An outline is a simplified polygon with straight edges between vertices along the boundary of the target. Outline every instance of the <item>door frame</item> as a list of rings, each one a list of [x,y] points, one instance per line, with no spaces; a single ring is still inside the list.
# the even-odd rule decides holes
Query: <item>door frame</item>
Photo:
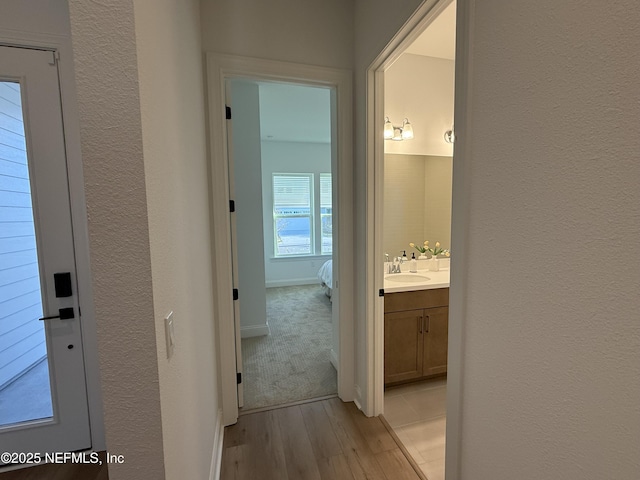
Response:
[[[334,269],[334,293],[338,294],[339,341],[338,362],[338,396],[345,401],[352,401],[354,396],[355,367],[354,363],[353,276],[353,218],[352,71],[207,52],[206,57],[209,137],[211,210],[213,246],[214,293],[218,331],[222,417],[224,426],[236,423],[238,416],[238,404],[236,386],[234,311],[232,296],[232,272],[229,203],[228,171],[225,108],[225,80],[238,77],[330,87],[336,94],[336,137],[338,218],[337,244],[333,256],[339,269]]]
[[[367,227],[366,270],[374,273],[366,278],[366,336],[374,341],[367,343],[367,415],[381,415],[384,408],[384,297],[379,297],[377,291],[385,285],[382,259],[384,254],[383,238],[384,144],[383,134],[384,104],[384,73],[452,0],[425,0],[395,35],[367,69],[366,128],[366,175],[368,188],[366,201]],[[465,263],[468,249],[469,199],[469,165],[470,153],[464,142],[469,123],[470,86],[469,77],[471,71],[470,58],[474,0],[457,0],[456,22],[455,95],[454,119],[456,139],[454,151],[452,209],[452,250],[456,253],[451,263],[448,350],[446,452],[445,469],[448,479],[460,479],[462,397],[464,324],[466,288]]]
[[[83,169],[80,141],[79,118],[76,100],[75,78],[71,38],[59,35],[38,33],[24,30],[4,30],[0,36],[0,44],[10,46],[57,52],[59,56],[57,60],[63,130],[67,163],[67,172],[75,253],[78,300],[81,313],[81,331],[84,359],[84,365],[92,450],[101,451],[106,449],[101,383],[98,354],[97,325],[95,314],[90,263],[90,256]]]

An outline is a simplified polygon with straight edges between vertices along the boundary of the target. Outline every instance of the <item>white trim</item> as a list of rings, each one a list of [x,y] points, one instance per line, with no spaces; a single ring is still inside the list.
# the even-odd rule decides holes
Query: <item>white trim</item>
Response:
[[[374,296],[383,283],[382,260],[384,251],[382,245],[384,150],[381,120],[384,116],[384,72],[442,11],[450,4],[452,0],[426,0],[398,32],[367,70],[367,186],[373,185],[367,193],[367,243],[366,247],[367,291],[366,322],[367,348],[367,396],[364,400],[365,414],[376,415],[383,413],[384,393],[384,374],[383,370],[384,348],[384,303],[382,299]],[[449,321],[446,470],[448,480],[458,480],[460,476],[463,358],[462,353],[465,310],[465,295],[466,289],[464,267],[467,249],[468,215],[468,165],[464,139],[470,121],[468,110],[470,86],[468,82],[471,67],[470,58],[473,0],[457,1],[455,96],[455,112],[456,140],[454,158],[452,219],[452,245],[457,255],[451,266],[451,276]]]
[[[352,75],[350,71],[260,59],[234,56],[207,52],[206,56],[208,101],[209,141],[211,160],[211,207],[213,222],[213,246],[216,316],[218,323],[218,343],[220,359],[220,377],[223,418],[223,425],[236,423],[238,415],[238,402],[236,390],[235,353],[235,334],[233,325],[232,276],[230,225],[228,208],[229,196],[226,130],[224,115],[225,79],[239,77],[301,83],[332,88],[336,97],[337,145],[339,161],[336,162],[338,206],[338,239],[333,258],[338,267],[336,274],[341,292],[339,304],[340,339],[338,380],[338,395],[345,401],[353,400],[354,370],[353,350],[354,346],[353,299],[353,218]]]
[[[291,286],[310,285],[316,284],[320,287],[320,280],[316,277],[309,277],[311,278],[293,279],[286,280],[268,281],[266,283],[266,288],[281,287]]]
[[[357,408],[362,411],[366,414],[366,413],[363,408],[362,403],[362,393],[361,389],[359,385],[355,385],[354,389],[355,391],[355,395],[354,400],[353,400]]]
[[[79,307],[82,313],[81,330],[83,347],[92,450],[97,451],[106,450],[103,410],[97,339],[97,329],[94,305],[90,264],[90,257],[82,156],[80,146],[79,117],[77,107],[75,77],[71,39],[65,35],[47,34],[5,29],[0,36],[0,43],[36,48],[57,50],[59,53],[58,66],[65,145],[68,169],[68,180],[76,264],[76,269]]]
[[[263,325],[241,327],[241,338],[249,338],[253,337],[270,335],[270,329],[268,324]]]
[[[462,444],[462,400],[464,396],[463,383],[465,369],[463,352],[466,314],[467,281],[466,268],[468,256],[469,230],[471,153],[467,146],[472,121],[471,108],[471,87],[473,36],[473,14],[475,0],[462,1],[458,0],[456,15],[455,103],[454,112],[455,136],[452,188],[452,248],[455,252],[454,261],[450,263],[451,278],[449,304],[448,365],[447,371],[447,423],[446,427],[447,447],[445,465],[448,480],[458,480],[462,478],[461,466]]]
[[[222,411],[220,408],[217,413],[216,423],[212,453],[209,480],[219,480],[220,478],[223,450],[224,426],[222,423]]]
[[[334,368],[338,371],[338,357],[336,351],[332,348],[330,351],[330,362]]]

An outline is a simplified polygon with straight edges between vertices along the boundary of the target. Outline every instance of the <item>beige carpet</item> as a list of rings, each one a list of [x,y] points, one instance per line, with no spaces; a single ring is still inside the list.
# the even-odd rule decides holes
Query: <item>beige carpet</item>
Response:
[[[320,285],[307,285],[303,286],[267,288],[267,314],[271,335],[242,339],[244,399],[244,410],[277,405],[337,393],[337,374],[330,362],[330,352],[332,340],[331,303],[322,291]]]

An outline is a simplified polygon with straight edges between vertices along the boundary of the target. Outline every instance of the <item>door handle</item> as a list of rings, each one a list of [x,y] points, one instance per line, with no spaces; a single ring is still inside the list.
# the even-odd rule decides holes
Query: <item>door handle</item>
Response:
[[[41,318],[38,320],[45,321],[43,320],[57,319],[66,320],[75,318],[74,315],[74,309],[71,307],[67,308],[63,308],[59,309],[59,315],[55,316],[49,316]]]

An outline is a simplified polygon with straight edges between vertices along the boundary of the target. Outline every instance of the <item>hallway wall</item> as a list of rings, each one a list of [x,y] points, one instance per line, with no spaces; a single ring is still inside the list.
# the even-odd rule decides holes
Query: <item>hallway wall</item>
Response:
[[[351,1],[337,0],[324,0],[320,2],[303,2],[296,0],[281,0],[277,2],[266,2],[262,0],[201,0],[203,48],[206,51],[321,66],[351,69],[353,64],[353,5]]]
[[[472,15],[469,92],[466,118],[455,124],[462,127],[460,148],[466,153],[461,164],[454,162],[454,220],[453,249],[465,228],[469,243],[459,269],[452,271],[451,293],[466,283],[465,317],[453,319],[464,324],[461,478],[521,479],[568,478],[632,480],[638,478],[640,441],[640,330],[637,293],[640,289],[640,252],[636,247],[640,231],[640,136],[619,134],[621,126],[636,125],[640,114],[640,8],[635,0],[610,3],[543,0],[534,4],[494,0],[476,3]],[[497,262],[487,251],[499,252],[504,261]]]
[[[189,478],[209,479],[219,405],[211,246],[211,229],[209,209],[209,173],[206,149],[204,84],[198,0],[134,0],[145,180],[147,201],[153,294],[164,452],[165,475],[167,479]],[[167,359],[164,318],[170,311],[174,312],[175,347],[173,356]]]
[[[110,452],[126,455],[130,462],[109,465],[110,480],[136,479],[165,479],[157,351],[147,204],[144,164],[134,17],[132,0],[115,0],[108,3],[69,0],[72,40],[80,124],[80,136],[89,227],[89,239],[95,304],[107,447]]]

